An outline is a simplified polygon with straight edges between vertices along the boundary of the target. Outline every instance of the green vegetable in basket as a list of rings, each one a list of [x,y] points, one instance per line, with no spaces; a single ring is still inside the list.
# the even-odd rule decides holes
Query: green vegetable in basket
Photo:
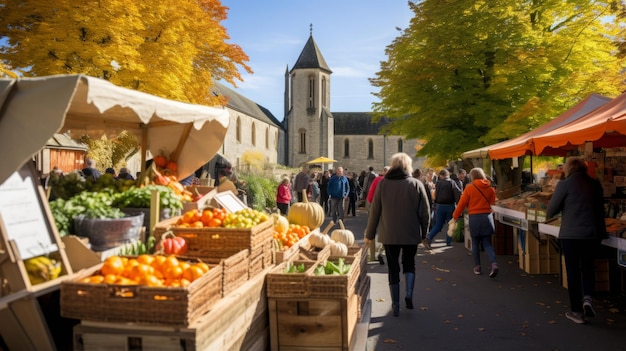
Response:
[[[292,264],[294,263],[289,262],[286,267],[285,269],[285,273],[304,273],[306,269],[304,263],[302,263],[298,265]]]
[[[151,203],[152,190],[157,190],[159,194],[160,206],[163,210],[165,208],[174,210],[183,208],[182,199],[169,187],[161,185],[149,185],[141,188],[132,188],[121,193],[115,195],[113,202],[113,206],[120,208],[149,208]]]
[[[327,275],[343,275],[347,274],[350,270],[351,266],[350,264],[346,264],[344,258],[340,257],[338,260],[336,264],[332,261],[328,260],[324,266],[326,276]]]

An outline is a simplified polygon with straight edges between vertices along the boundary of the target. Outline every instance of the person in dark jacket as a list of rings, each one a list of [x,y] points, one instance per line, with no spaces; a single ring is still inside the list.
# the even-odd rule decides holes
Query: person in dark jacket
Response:
[[[348,180],[343,174],[343,167],[338,167],[333,175],[329,180],[327,189],[328,191],[330,206],[330,215],[332,216],[332,220],[336,223],[338,219],[344,220],[344,208],[343,204],[345,200],[349,193],[349,187]]]
[[[560,180],[557,184],[548,206],[546,215],[550,219],[561,212],[561,223],[558,236],[565,262],[567,275],[570,311],[566,312],[566,317],[576,323],[581,324],[586,322],[585,317],[595,317],[596,313],[592,305],[592,295],[594,283],[594,262],[596,253],[601,244],[601,240],[607,237],[604,215],[604,209],[603,190],[601,184],[587,174],[587,167],[582,159],[575,157],[570,157],[564,167],[565,179]]]
[[[82,169],[82,173],[83,175],[86,179],[90,177],[95,181],[97,181],[97,180],[101,175],[100,171],[96,169],[96,162],[94,159],[88,158],[85,161],[85,168]]]
[[[435,194],[434,198],[435,214],[435,223],[425,239],[424,239],[422,243],[427,249],[431,250],[431,243],[434,238],[452,218],[452,214],[456,207],[456,203],[460,198],[462,190],[457,183],[450,178],[449,170],[443,169],[439,173],[439,179],[435,185]],[[446,235],[446,245],[450,246],[452,242],[452,238]]]
[[[329,212],[328,189],[327,191],[328,186],[328,182],[330,179],[330,172],[327,170],[325,170],[319,180],[320,196],[320,204],[324,210],[324,211],[327,215]]]
[[[415,255],[423,233],[428,230],[430,209],[425,189],[422,183],[411,176],[412,170],[412,159],[407,153],[396,153],[391,158],[390,169],[377,186],[369,210],[367,226],[365,232],[365,246],[368,247],[378,234],[378,241],[383,244],[388,262],[388,280],[392,304],[393,316],[399,316],[400,276],[400,256],[405,279],[405,301],[407,309],[413,309],[412,295],[415,281]]]
[[[358,183],[357,174],[351,171],[348,177],[348,181],[350,189],[349,192],[349,204],[346,213],[347,217],[352,212],[352,216],[356,216],[356,202],[360,191]]]

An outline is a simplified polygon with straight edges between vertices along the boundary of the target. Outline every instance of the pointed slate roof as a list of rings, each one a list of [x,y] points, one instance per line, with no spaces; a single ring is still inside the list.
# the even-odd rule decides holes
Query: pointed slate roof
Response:
[[[295,69],[302,69],[311,68],[320,69],[332,74],[332,72],[327,64],[315,42],[311,34],[297,60],[291,71]]]

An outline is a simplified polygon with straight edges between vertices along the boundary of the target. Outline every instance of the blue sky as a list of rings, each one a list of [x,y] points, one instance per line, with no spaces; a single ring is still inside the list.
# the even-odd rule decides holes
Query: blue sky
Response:
[[[244,81],[237,83],[239,93],[270,110],[278,120],[283,120],[284,73],[294,65],[309,36],[311,23],[313,27],[313,37],[332,71],[331,80],[331,112],[364,112],[372,110],[371,105],[377,98],[371,94],[376,90],[369,83],[368,78],[373,78],[380,69],[380,62],[386,60],[385,49],[400,33],[395,27],[406,28],[412,16],[406,0],[311,0],[307,1],[293,0],[252,1],[232,0],[222,0],[222,4],[229,8],[227,21],[221,22],[230,36],[229,43],[238,44],[250,58],[249,65],[255,73],[251,75],[240,69]]]

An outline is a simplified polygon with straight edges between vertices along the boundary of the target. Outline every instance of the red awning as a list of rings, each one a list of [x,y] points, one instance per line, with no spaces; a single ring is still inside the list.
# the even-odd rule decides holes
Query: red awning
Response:
[[[591,112],[609,103],[611,99],[597,94],[593,94],[588,97],[560,115],[543,125],[515,138],[487,147],[489,158],[493,160],[498,159],[504,159],[528,155],[539,155],[540,153],[534,142],[535,139],[558,129],[575,123]],[[552,150],[551,155],[557,155],[564,154],[564,151],[560,149]],[[567,145],[566,141],[563,145]]]

